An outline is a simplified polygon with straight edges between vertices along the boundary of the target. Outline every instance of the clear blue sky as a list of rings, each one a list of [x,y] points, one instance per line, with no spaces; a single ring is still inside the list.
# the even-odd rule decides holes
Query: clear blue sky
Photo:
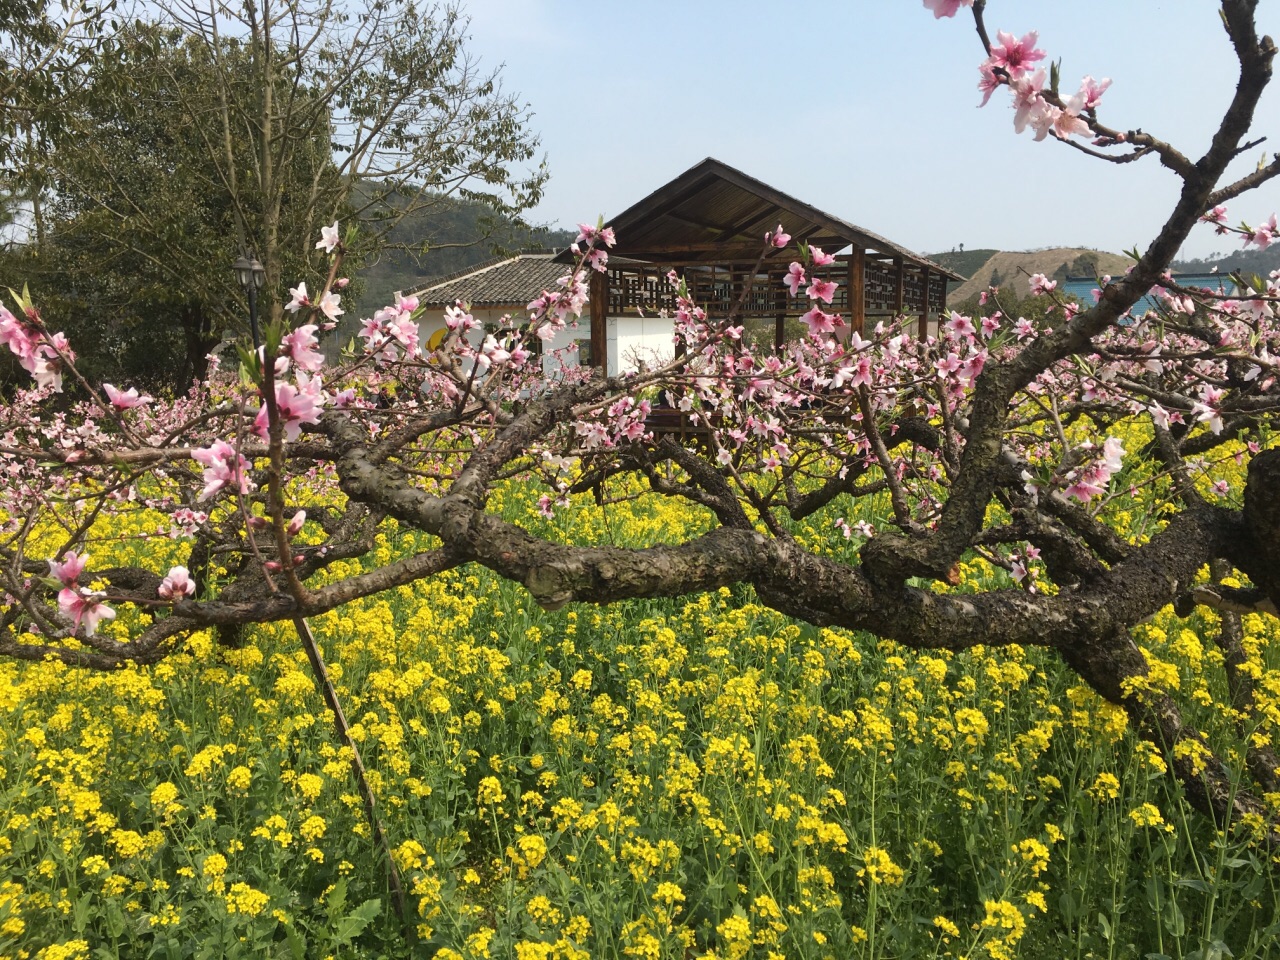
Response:
[[[1012,249],[1074,244],[1117,251],[1149,242],[1176,196],[1179,181],[1152,157],[1127,167],[1103,163],[1056,143],[1015,135],[1004,90],[983,110],[976,109],[980,46],[968,13],[936,22],[918,0],[835,0],[789,3],[725,0],[611,0],[585,5],[558,0],[470,0],[472,49],[488,67],[502,64],[505,87],[530,103],[553,178],[535,218],[559,226],[616,213],[708,155],[714,156],[799,198],[922,252],[991,246]],[[1203,0],[988,0],[987,25],[1019,34],[1039,29],[1041,47],[1061,61],[1064,89],[1087,74],[1114,79],[1099,116],[1120,129],[1142,128],[1199,157],[1234,89],[1238,71],[1214,4]],[[1280,186],[1274,184],[1229,207],[1232,220],[1258,221],[1280,207]],[[1262,101],[1254,124],[1273,152],[1280,148],[1280,78]],[[1183,250],[1188,257],[1237,248],[1239,244],[1199,227]],[[1262,4],[1260,29],[1280,38],[1280,4]],[[1263,148],[1238,162],[1237,173],[1253,169]]]

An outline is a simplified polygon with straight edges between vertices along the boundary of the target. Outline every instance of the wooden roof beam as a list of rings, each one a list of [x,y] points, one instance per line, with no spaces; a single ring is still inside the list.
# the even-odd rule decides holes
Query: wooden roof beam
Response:
[[[759,244],[730,246],[712,243],[670,244],[652,249],[629,250],[625,256],[639,260],[662,261],[670,255],[691,254],[712,254],[716,256],[700,261],[708,265],[719,263],[726,264],[735,258],[739,258],[744,262],[753,262],[760,254],[764,247],[763,238]],[[771,248],[768,257],[775,256],[782,251]]]
[[[741,218],[731,226],[723,228],[724,232],[717,238],[717,242],[724,242],[736,236],[749,226],[757,221],[767,212],[777,209],[776,205],[766,200],[761,200],[756,206],[750,217],[745,219]]]
[[[716,232],[722,232],[727,229],[722,223],[713,223],[705,221],[671,210],[664,213],[663,216],[670,218],[684,224],[698,228]],[[716,238],[715,242],[721,242],[720,238]]]
[[[647,212],[650,218],[655,218],[669,214],[673,210],[699,193],[709,182],[713,182],[715,178],[713,174],[706,174],[672,196],[661,201],[651,210]]]

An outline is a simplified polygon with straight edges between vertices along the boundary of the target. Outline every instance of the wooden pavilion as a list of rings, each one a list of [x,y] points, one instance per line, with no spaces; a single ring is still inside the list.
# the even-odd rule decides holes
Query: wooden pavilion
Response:
[[[610,270],[592,276],[590,302],[592,357],[605,355],[606,318],[640,314],[651,316],[675,305],[666,276],[672,268],[685,278],[695,301],[712,316],[743,322],[773,321],[776,347],[785,342],[787,326],[809,308],[803,296],[791,299],[782,284],[798,242],[813,244],[836,256],[834,264],[808,272],[839,282],[835,300],[826,309],[841,313],[851,328],[860,331],[878,319],[906,315],[915,318],[915,327],[921,339],[945,310],[947,282],[965,278],[889,240],[789,196],[713,158],[709,157],[608,221],[617,236],[617,245],[610,253]],[[765,235],[780,224],[793,240],[786,249],[770,249],[758,269]]]

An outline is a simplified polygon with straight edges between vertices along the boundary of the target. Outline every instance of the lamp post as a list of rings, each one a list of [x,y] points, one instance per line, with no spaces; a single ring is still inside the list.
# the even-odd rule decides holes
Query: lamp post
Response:
[[[265,281],[265,267],[251,254],[247,257],[243,254],[232,264],[237,280],[246,291],[249,307],[251,329],[255,351],[261,347],[261,343],[257,319],[257,290],[261,288]]]

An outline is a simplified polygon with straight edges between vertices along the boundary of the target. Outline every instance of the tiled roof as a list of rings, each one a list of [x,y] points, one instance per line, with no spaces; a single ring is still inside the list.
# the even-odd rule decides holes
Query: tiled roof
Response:
[[[555,289],[568,270],[565,264],[554,262],[554,252],[519,254],[511,257],[495,259],[460,272],[432,281],[429,286],[416,292],[419,302],[425,305],[451,305],[460,299],[473,307],[508,306],[523,307],[545,290]]]

